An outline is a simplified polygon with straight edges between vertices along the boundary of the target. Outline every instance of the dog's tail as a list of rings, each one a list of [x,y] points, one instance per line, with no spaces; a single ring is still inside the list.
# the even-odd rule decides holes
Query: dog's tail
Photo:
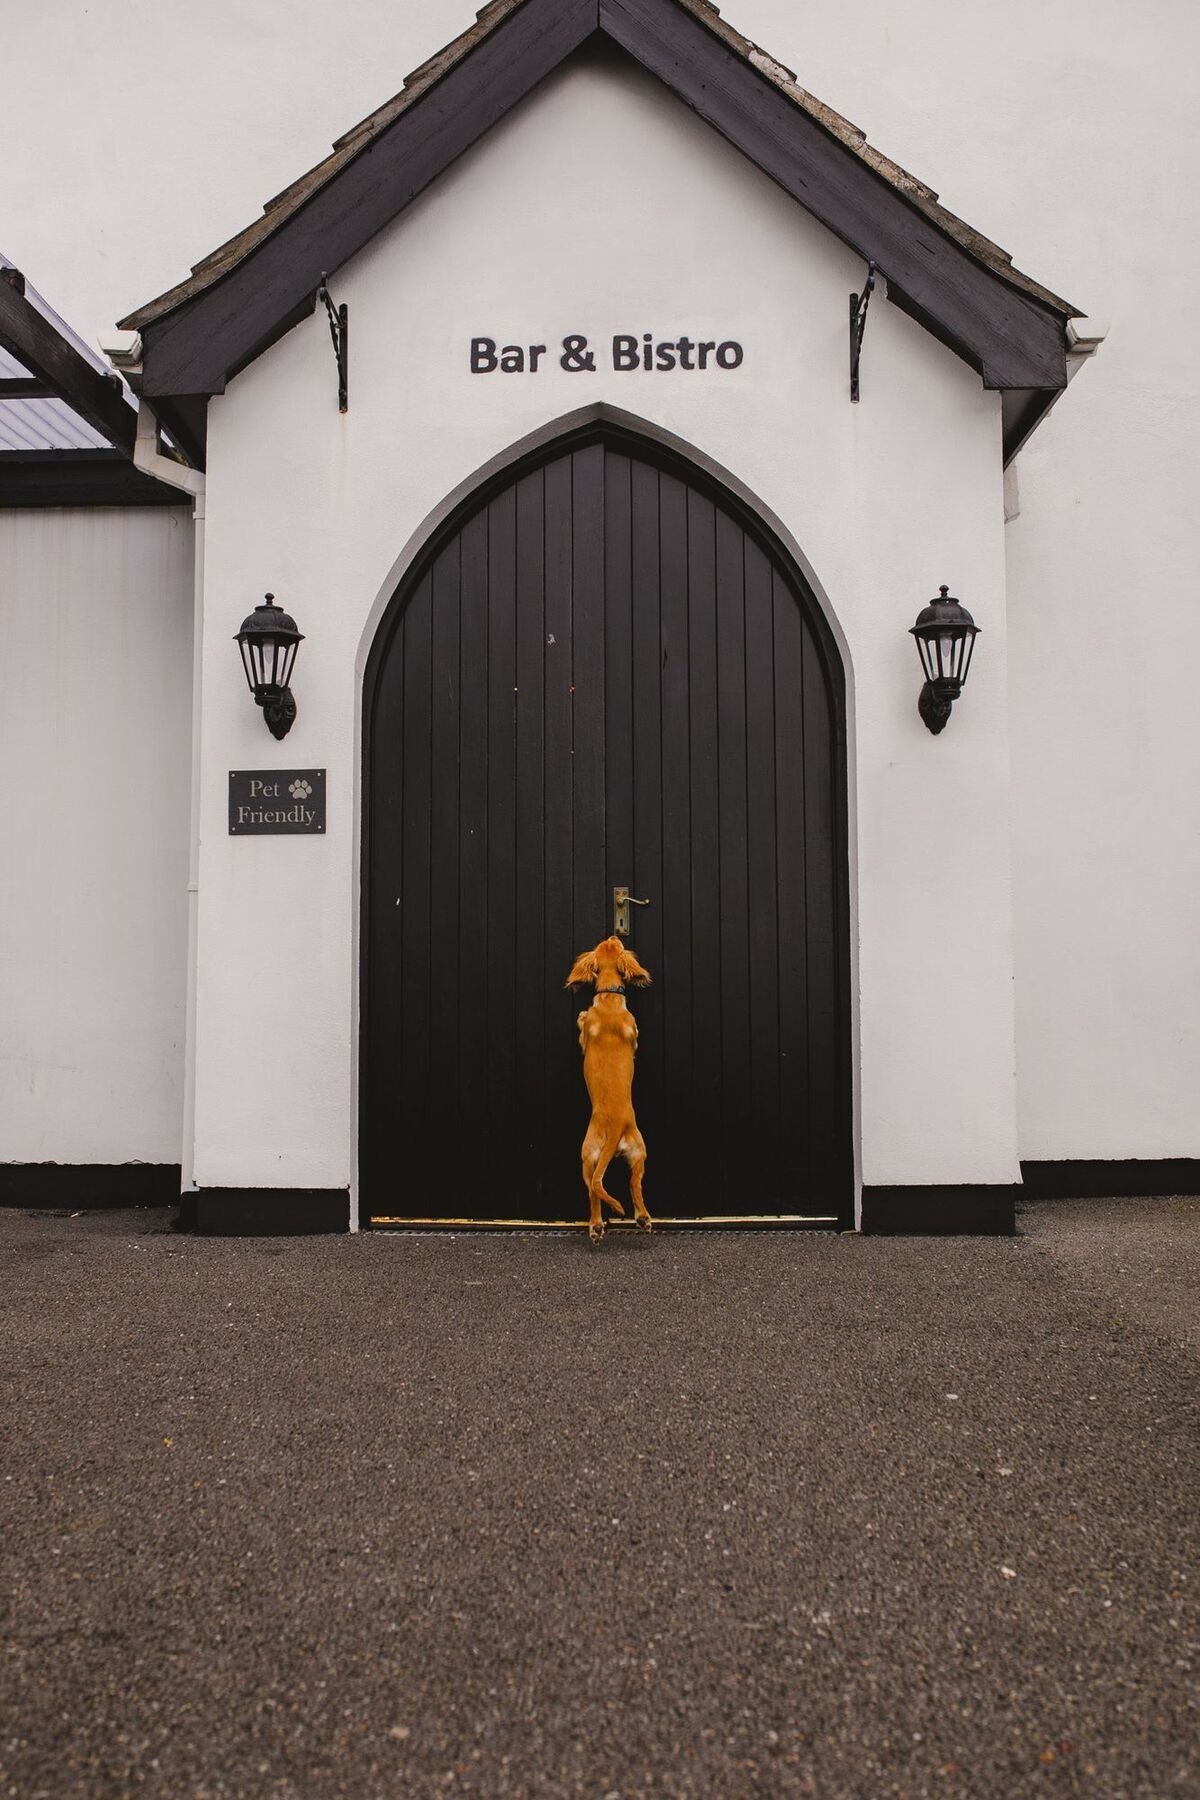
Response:
[[[589,1182],[589,1193],[593,1193],[623,1216],[625,1210],[623,1204],[608,1193],[603,1184],[603,1177],[617,1150],[626,1129],[624,1122],[619,1122],[611,1127],[600,1152]]]

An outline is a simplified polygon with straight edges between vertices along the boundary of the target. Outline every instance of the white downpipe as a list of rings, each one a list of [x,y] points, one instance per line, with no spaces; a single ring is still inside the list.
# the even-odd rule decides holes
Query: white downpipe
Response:
[[[181,1167],[181,1192],[195,1192],[196,1031],[198,968],[198,907],[201,774],[205,527],[205,496],[201,474],[201,486],[194,499],[194,575],[191,772],[187,926],[185,1054]]]
[[[158,448],[158,421],[151,406],[143,399],[139,406],[133,461],[136,468],[157,480],[177,488],[193,497],[194,549],[192,709],[189,861],[187,891],[187,935],[184,1084],[181,1149],[181,1193],[195,1192],[196,1031],[198,955],[199,825],[200,821],[205,528],[205,474],[161,454]]]

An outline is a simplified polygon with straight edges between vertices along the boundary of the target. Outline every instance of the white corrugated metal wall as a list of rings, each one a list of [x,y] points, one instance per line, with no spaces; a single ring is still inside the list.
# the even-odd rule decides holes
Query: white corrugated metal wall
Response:
[[[189,508],[108,508],[0,510],[0,768],[3,772],[3,856],[0,860],[0,986],[6,998],[0,1022],[0,1162],[177,1163],[181,1133],[190,765],[192,557],[193,531]]]

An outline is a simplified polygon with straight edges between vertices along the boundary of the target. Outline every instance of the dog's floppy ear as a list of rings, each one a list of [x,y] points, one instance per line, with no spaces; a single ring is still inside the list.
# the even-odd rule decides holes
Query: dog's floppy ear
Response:
[[[564,985],[568,988],[595,982],[598,977],[598,966],[595,950],[582,954],[578,957]]]
[[[617,961],[618,971],[623,981],[641,986],[650,984],[652,979],[648,971],[644,968],[631,949],[622,948]]]

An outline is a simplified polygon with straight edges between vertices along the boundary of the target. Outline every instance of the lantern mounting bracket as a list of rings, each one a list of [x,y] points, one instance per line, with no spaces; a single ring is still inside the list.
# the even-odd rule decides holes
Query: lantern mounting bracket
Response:
[[[850,398],[853,403],[858,403],[860,396],[859,370],[861,350],[870,298],[875,286],[876,265],[873,260],[868,265],[867,278],[861,293],[850,293],[849,305]]]
[[[919,716],[930,732],[936,735],[943,730],[950,717],[953,703],[952,699],[939,695],[933,683],[927,680],[923,685],[919,696],[918,705]]]
[[[327,276],[323,272],[317,295],[318,300],[325,306],[338,372],[338,397],[339,411],[344,415],[348,410],[348,307],[345,303],[335,307],[327,286]]]
[[[264,719],[271,734],[278,740],[282,740],[289,732],[297,715],[297,705],[289,687],[277,695],[266,696],[258,699],[258,704],[262,707]]]

